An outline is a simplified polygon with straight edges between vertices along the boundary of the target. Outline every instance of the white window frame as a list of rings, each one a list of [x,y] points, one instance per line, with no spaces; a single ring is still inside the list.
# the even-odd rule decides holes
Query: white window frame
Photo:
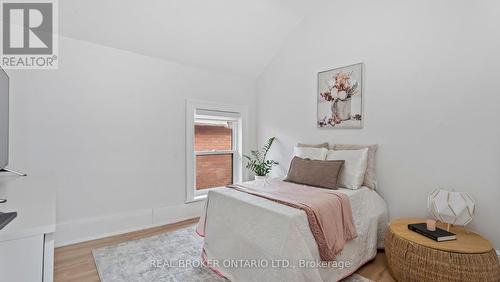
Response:
[[[233,183],[242,182],[243,179],[246,179],[246,171],[243,170],[243,153],[246,152],[246,134],[247,106],[226,104],[188,99],[186,102],[186,203],[193,202],[205,199],[208,193],[212,188],[196,191],[196,155],[203,155],[229,153],[233,153]],[[228,114],[235,114],[232,132],[232,140],[233,150],[196,153],[194,149],[195,141],[195,128],[196,114],[197,110],[203,110],[209,112],[220,112],[221,115]],[[203,119],[210,119],[210,116],[204,116]]]

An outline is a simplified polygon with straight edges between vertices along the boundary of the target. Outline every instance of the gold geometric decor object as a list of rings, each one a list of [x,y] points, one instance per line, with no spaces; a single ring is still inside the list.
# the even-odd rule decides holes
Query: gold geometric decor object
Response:
[[[436,189],[428,196],[428,208],[435,218],[435,219],[448,224],[448,229],[450,224],[455,225],[464,226],[472,221],[475,211],[475,202],[469,194],[465,192],[458,192]]]

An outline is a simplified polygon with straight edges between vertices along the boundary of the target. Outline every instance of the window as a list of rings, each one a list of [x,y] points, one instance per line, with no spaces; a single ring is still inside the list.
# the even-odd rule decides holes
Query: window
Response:
[[[233,128],[237,127],[237,122],[221,120],[207,120],[195,117],[195,140],[196,172],[196,181],[195,186],[196,190],[200,190],[227,185],[233,183],[233,160],[236,153],[234,149],[233,140]]]
[[[241,181],[243,172],[242,167],[243,121],[246,109],[240,106],[220,105],[212,103],[192,101],[190,99],[187,104],[186,122],[187,128],[187,148],[186,152],[187,164],[187,202],[193,201],[204,198],[211,188],[219,187]]]

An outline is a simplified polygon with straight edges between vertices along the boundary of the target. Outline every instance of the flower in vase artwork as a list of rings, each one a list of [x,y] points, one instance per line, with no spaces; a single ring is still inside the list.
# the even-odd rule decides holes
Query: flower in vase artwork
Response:
[[[317,126],[323,128],[362,128],[363,124],[362,87],[362,82],[363,63],[347,66],[318,73],[317,113]]]

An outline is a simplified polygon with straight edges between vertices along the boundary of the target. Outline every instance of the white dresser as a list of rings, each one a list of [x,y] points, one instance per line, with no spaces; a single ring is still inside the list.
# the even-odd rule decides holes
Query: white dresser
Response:
[[[54,237],[56,222],[56,199],[54,178],[46,175],[21,177],[0,173],[0,199],[7,198],[7,203],[0,203],[0,212],[9,212],[16,211],[19,215],[0,231],[0,282],[34,282],[41,281],[46,282],[53,281]]]

